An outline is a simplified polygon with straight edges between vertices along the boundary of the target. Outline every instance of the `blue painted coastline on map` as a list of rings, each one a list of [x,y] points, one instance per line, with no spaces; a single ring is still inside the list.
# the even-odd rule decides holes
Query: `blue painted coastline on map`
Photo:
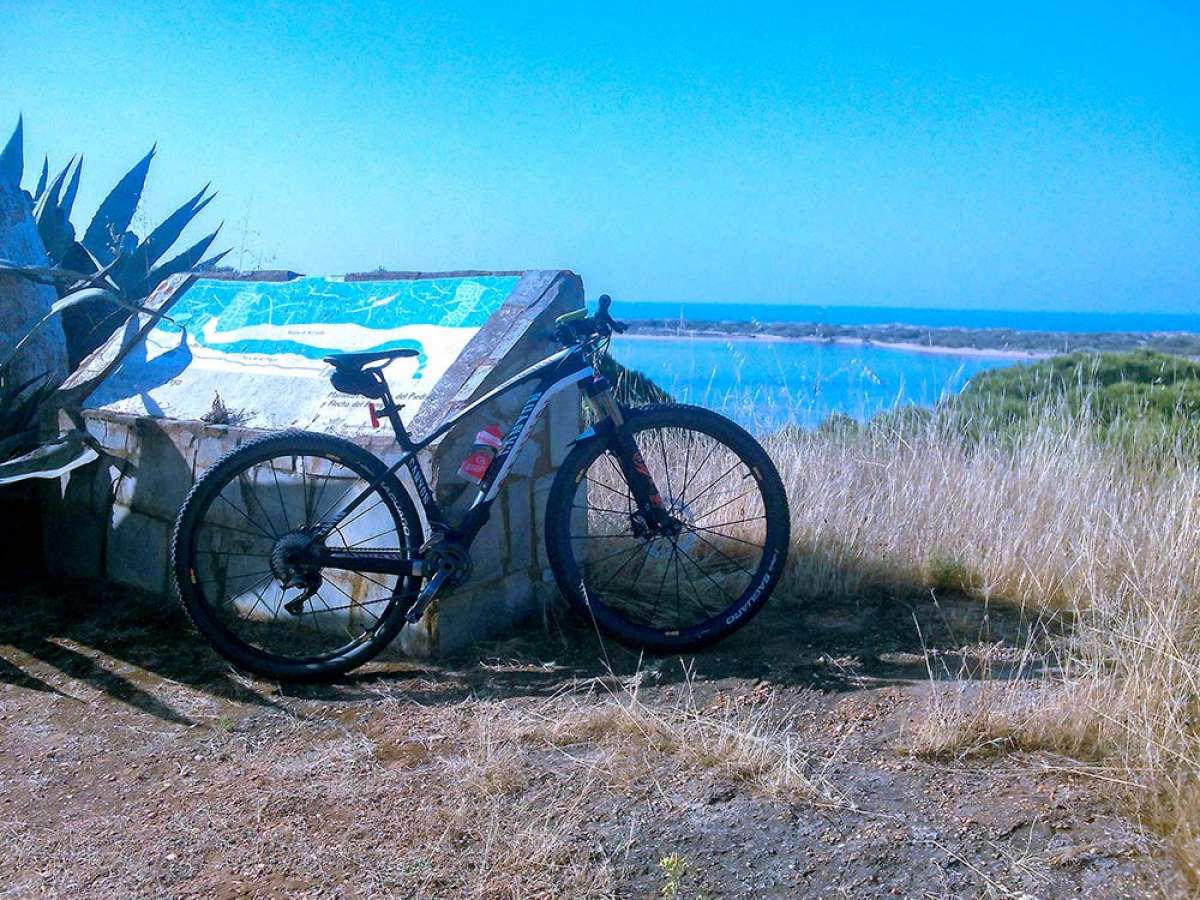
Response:
[[[520,278],[514,276],[479,276],[475,277],[352,282],[308,276],[288,282],[270,283],[202,279],[193,284],[170,312],[171,321],[163,320],[155,330],[165,335],[187,330],[190,341],[231,354],[300,355],[314,360],[348,348],[320,340],[320,326],[351,325],[382,333],[409,325],[478,328],[502,305]],[[352,349],[363,352],[405,348],[419,350],[423,365],[426,347],[414,338],[392,338]],[[262,326],[282,332],[276,335],[222,340],[220,335]],[[299,327],[310,332],[303,341],[285,333]]]

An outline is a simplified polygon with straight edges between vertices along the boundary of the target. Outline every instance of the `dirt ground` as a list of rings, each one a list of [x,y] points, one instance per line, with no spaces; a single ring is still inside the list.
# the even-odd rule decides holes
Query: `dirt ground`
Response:
[[[1005,669],[1024,632],[1016,615],[955,598],[835,609],[770,610],[732,639],[694,658],[640,659],[572,622],[531,625],[522,637],[435,664],[380,662],[335,685],[295,688],[240,676],[205,647],[171,607],[125,592],[38,584],[5,591],[0,598],[0,855],[4,896],[357,897],[391,896],[852,897],[1132,897],[1183,894],[1154,840],[1120,815],[1104,775],[1057,756],[977,754],[962,760],[928,760],[912,754],[910,737],[935,691],[958,679],[968,692]]]

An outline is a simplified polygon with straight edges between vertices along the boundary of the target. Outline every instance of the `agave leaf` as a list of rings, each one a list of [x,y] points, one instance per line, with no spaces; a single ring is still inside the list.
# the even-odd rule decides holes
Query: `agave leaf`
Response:
[[[193,271],[201,272],[210,270],[216,267],[217,264],[230,253],[232,252],[232,247],[201,261],[194,267]]]
[[[203,198],[209,186],[205,185],[203,189],[172,213],[141,242],[130,256],[117,269],[116,280],[126,295],[132,297],[144,297],[154,285],[149,278],[152,266],[166,250],[170,248],[193,218],[212,200],[215,194]]]
[[[44,156],[43,166],[41,172],[33,197],[35,202],[38,200],[45,190],[47,184],[48,174],[48,156]]]
[[[34,212],[34,217],[48,258],[55,264],[61,261],[68,247],[74,240],[74,230],[60,203],[60,194],[63,184],[75,161],[73,156],[65,168],[57,175],[40,198]]]
[[[88,276],[104,270],[99,262],[80,242],[74,241],[66,249],[60,264],[60,268]]]
[[[93,445],[94,441],[86,431],[77,428],[42,444],[14,459],[6,459],[15,451],[21,448],[22,443],[29,440],[28,434],[15,435],[0,442],[0,460],[6,460],[0,467],[0,485],[9,484],[31,478],[57,478],[81,466],[98,459],[100,455]]]
[[[76,164],[74,172],[63,194],[62,200],[60,205],[64,216],[69,220],[77,193],[79,185],[81,174],[83,158],[81,156]]]
[[[102,301],[132,312],[142,312],[153,313],[154,311],[124,299],[117,293],[104,287],[85,287],[71,292],[53,303],[45,315],[31,326],[11,349],[0,351],[0,371],[9,365],[25,345],[39,330],[56,316],[63,314],[67,309],[87,303]],[[18,387],[15,392],[19,394],[42,376],[38,376],[29,382]],[[6,384],[4,389],[0,389],[0,395],[8,388]]]
[[[54,395],[56,384],[47,382],[45,372],[18,385],[13,384],[11,367],[5,364],[0,366],[0,452],[0,459],[6,458],[35,443],[37,438],[37,418],[42,406]]]
[[[26,429],[6,436],[0,439],[0,460],[6,460],[30,442],[36,434],[35,429]],[[4,467],[0,466],[0,478]]]
[[[68,163],[55,177],[41,196],[39,202],[39,209],[47,205],[52,205],[57,206],[59,203],[59,197],[63,184],[71,170],[76,158],[72,156]]]
[[[156,285],[170,275],[191,270],[202,259],[203,255],[218,235],[221,225],[218,228],[169,261],[153,269],[149,274],[148,282],[151,286]]]
[[[124,175],[100,205],[85,232],[82,243],[92,255],[102,262],[107,263],[115,257],[123,235],[127,232],[141,198],[150,165],[155,153],[155,146]]]
[[[19,115],[17,125],[0,155],[0,180],[13,186],[19,186],[23,175],[23,117]]]

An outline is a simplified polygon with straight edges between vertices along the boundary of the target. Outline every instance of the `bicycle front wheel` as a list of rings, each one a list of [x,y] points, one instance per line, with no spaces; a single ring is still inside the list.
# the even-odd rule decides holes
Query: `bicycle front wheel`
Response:
[[[326,679],[343,673],[369,660],[397,635],[419,588],[420,578],[302,567],[292,562],[314,528],[370,488],[370,492],[323,542],[330,549],[368,550],[413,557],[422,543],[422,527],[410,497],[379,459],[349,441],[325,435],[294,431],[263,437],[229,453],[196,483],[179,513],[171,548],[178,595],[192,621],[217,651],[239,667],[272,678],[297,681]]]
[[[557,474],[547,503],[546,536],[548,556],[560,591],[604,632],[627,645],[658,652],[675,652],[699,648],[731,634],[762,608],[783,571],[789,539],[789,511],[781,479],[766,452],[746,431],[724,417],[703,408],[680,405],[659,405],[628,410],[627,426],[662,497],[672,524],[668,533],[645,526],[613,445],[598,437],[575,446]]]

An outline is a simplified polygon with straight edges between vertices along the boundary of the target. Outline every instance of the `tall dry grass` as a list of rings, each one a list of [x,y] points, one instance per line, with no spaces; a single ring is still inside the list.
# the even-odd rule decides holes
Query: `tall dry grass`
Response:
[[[934,754],[964,754],[983,749],[1050,749],[1088,760],[1130,799],[1142,818],[1167,837],[1185,873],[1200,885],[1200,459],[1186,447],[1166,439],[1115,443],[1079,417],[1050,410],[1034,429],[966,439],[958,422],[936,418],[901,431],[863,429],[823,434],[782,434],[768,440],[791,499],[793,546],[789,569],[775,603],[945,587],[962,590],[984,601],[1017,603],[1031,619],[1061,620],[1043,634],[1060,674],[1051,680],[1012,682],[969,691],[943,687],[916,742],[918,751]]]

